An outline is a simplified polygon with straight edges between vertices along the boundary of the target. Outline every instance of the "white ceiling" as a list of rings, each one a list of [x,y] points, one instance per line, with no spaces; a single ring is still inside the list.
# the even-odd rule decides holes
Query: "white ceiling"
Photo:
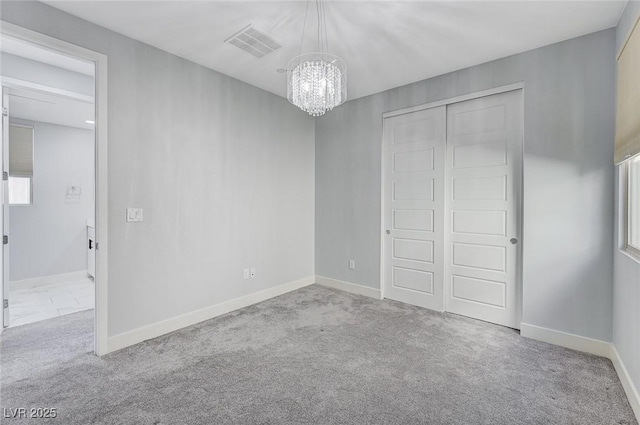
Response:
[[[452,71],[615,26],[627,2],[621,1],[380,1],[352,0],[348,1],[329,1],[325,4],[330,52],[342,57],[348,64],[348,99],[354,99]],[[306,1],[251,1],[45,1],[54,7],[284,97],[286,93],[286,75],[275,72],[279,68],[286,68],[289,60],[299,54]],[[283,47],[260,60],[223,41],[248,24],[252,24],[275,38]],[[303,52],[316,51],[316,8],[311,0]]]
[[[94,104],[80,101],[61,96],[25,89],[11,88],[9,91],[9,114],[10,118],[15,118],[48,123],[93,130],[95,125],[86,123],[86,120],[94,120]]]

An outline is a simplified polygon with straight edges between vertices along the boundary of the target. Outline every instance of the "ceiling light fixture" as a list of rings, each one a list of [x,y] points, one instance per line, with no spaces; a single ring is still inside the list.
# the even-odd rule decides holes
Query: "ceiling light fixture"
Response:
[[[345,102],[347,97],[347,67],[345,62],[340,58],[328,52],[328,43],[326,27],[326,16],[323,0],[316,0],[318,48],[317,52],[302,54],[309,4],[309,0],[307,0],[300,50],[300,54],[292,59],[287,67],[288,77],[288,85],[287,96],[289,101],[312,116],[320,116]]]
[[[84,121],[88,124],[95,124],[95,121],[91,120],[86,120]]]

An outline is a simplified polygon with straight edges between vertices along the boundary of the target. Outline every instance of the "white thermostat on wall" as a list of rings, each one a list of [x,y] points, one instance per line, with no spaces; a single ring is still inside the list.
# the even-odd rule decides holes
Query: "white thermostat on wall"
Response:
[[[143,209],[141,208],[127,208],[126,211],[126,221],[129,222],[142,222],[143,220]]]

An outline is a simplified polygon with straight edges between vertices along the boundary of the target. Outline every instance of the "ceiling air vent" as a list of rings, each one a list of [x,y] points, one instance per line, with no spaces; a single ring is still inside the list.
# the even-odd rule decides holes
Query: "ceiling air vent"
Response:
[[[249,24],[245,27],[227,39],[226,42],[235,46],[245,51],[258,58],[260,58],[282,47],[278,42],[264,32]]]

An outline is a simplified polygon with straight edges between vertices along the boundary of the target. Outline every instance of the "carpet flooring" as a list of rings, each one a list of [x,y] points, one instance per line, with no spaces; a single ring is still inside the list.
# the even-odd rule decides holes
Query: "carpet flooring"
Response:
[[[439,313],[388,300],[381,301],[313,285],[99,358],[92,354],[92,311],[82,312],[5,330],[0,347],[0,403],[5,417],[15,408],[56,408],[57,419],[2,419],[2,423],[111,424],[490,424],[529,424],[624,425],[637,423],[610,360],[523,338],[514,330],[453,315]]]

